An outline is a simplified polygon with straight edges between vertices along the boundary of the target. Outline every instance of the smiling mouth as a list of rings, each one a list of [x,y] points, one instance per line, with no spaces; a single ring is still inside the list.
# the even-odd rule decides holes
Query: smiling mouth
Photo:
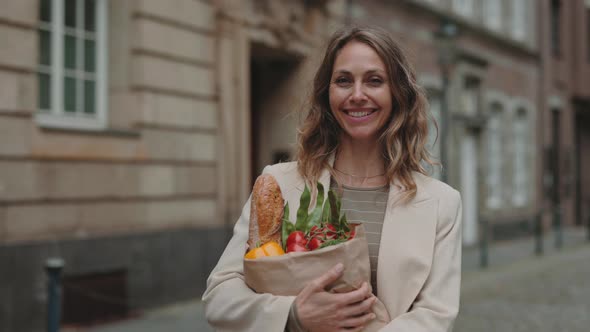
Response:
[[[348,115],[352,117],[359,118],[367,116],[377,111],[376,109],[373,109],[369,110],[357,111],[347,110],[343,111]]]

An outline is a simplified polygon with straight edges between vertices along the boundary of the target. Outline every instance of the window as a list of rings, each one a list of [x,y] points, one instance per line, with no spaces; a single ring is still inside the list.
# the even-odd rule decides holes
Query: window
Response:
[[[428,136],[427,147],[432,157],[434,162],[441,162],[441,149],[440,140],[442,132],[441,123],[441,101],[439,95],[435,94],[431,94],[429,97],[430,110],[434,121],[430,121],[429,122],[429,132]],[[435,178],[440,180],[442,178],[441,173],[441,166],[434,166],[432,176]],[[434,122],[435,121],[438,126],[438,132]],[[448,165],[443,165],[444,168]]]
[[[519,109],[512,124],[513,134],[513,177],[512,181],[513,189],[513,195],[512,200],[514,205],[519,206],[525,206],[528,200],[527,157],[527,143],[528,131],[526,111],[523,109]]]
[[[472,16],[474,12],[474,4],[473,0],[453,0],[453,10],[460,15],[468,17]]]
[[[102,129],[106,123],[106,58],[107,54],[106,35],[107,18],[106,13],[106,0],[41,0],[39,6],[39,22],[38,107],[37,119],[41,124],[49,126],[88,129]]]
[[[472,77],[466,77],[464,83],[464,89],[461,95],[461,110],[467,115],[473,116],[478,114],[479,102],[480,81],[476,78]]]
[[[491,113],[488,121],[487,134],[487,153],[488,161],[487,163],[489,168],[486,181],[487,189],[487,206],[490,208],[500,208],[502,201],[502,181],[503,155],[501,138],[502,140],[502,117],[503,113],[502,106],[495,102],[491,107]]]
[[[561,48],[560,34],[561,32],[561,0],[551,0],[550,26],[551,32],[550,37],[551,35],[551,50],[553,55],[557,57],[560,56]]]
[[[516,39],[521,41],[526,39],[527,32],[527,24],[529,19],[529,15],[527,15],[527,0],[514,0],[510,3],[512,3],[512,36]]]
[[[488,0],[483,2],[484,6],[483,11],[484,9],[484,21],[487,27],[494,30],[500,30],[502,26],[502,4],[501,0]]]

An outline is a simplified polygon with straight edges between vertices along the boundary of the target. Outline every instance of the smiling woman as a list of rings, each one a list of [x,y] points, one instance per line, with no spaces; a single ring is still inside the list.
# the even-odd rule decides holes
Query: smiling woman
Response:
[[[426,173],[421,162],[432,164],[427,148],[429,114],[425,94],[422,88],[417,85],[414,70],[407,60],[400,46],[383,30],[376,28],[351,28],[340,31],[334,35],[328,46],[322,63],[315,76],[312,105],[300,129],[298,157],[298,171],[311,183],[315,183],[322,169],[327,168],[339,183],[352,186],[371,187],[380,186],[395,180],[407,189],[404,193],[404,200],[410,200],[416,193],[416,186],[411,172]],[[331,156],[337,157],[332,165],[328,161]]]
[[[385,66],[376,52],[366,44],[354,41],[347,44],[341,51],[335,62],[329,93],[331,110],[341,128],[344,130],[343,140],[357,141],[368,140],[376,142],[381,131],[389,119],[392,112],[392,99]]]
[[[306,184],[313,188],[315,199],[319,200],[318,181],[325,188],[340,189],[342,208],[356,222],[366,224],[370,262],[356,258],[359,263],[370,263],[372,273],[371,284],[359,282],[358,289],[345,293],[329,293],[325,288],[343,276],[343,265],[327,266],[324,274],[306,285],[296,297],[256,293],[244,283],[243,255],[248,236],[250,201],[246,203],[243,213],[234,230],[234,235],[208,281],[208,286],[203,298],[209,323],[221,331],[370,331],[372,321],[376,318],[372,311],[375,303],[383,303],[391,319],[381,331],[450,331],[458,312],[461,263],[461,199],[459,193],[447,185],[427,176],[422,163],[431,163],[427,149],[429,115],[424,91],[417,84],[414,72],[398,44],[385,32],[379,29],[354,27],[341,30],[332,36],[322,62],[315,76],[311,103],[298,134],[297,161],[267,166],[263,173],[273,175],[291,208],[299,206],[297,200]]]

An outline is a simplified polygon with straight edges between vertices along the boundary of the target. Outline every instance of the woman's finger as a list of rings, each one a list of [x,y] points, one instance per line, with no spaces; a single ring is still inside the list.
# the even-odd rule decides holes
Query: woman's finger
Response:
[[[352,328],[344,328],[339,330],[339,331],[344,332],[358,332],[362,331],[365,327],[366,326],[358,326],[360,327]]]
[[[372,307],[376,301],[377,298],[374,295],[360,302],[351,304],[346,307],[342,309],[342,314],[346,317],[352,317],[359,316],[366,313],[371,311]]]
[[[376,318],[375,314],[371,312],[358,317],[349,318],[341,321],[340,326],[344,328],[357,328],[363,326],[364,326],[371,321]]]
[[[341,303],[346,305],[347,304],[351,304],[363,301],[364,300],[368,297],[372,296],[372,294],[368,285],[365,281],[359,289],[346,293],[339,294],[339,296],[342,302]]]

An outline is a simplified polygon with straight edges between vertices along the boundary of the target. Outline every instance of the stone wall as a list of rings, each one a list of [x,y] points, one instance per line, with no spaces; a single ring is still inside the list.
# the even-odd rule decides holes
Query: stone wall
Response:
[[[46,258],[57,255],[66,259],[65,276],[89,275],[115,269],[128,270],[129,303],[137,309],[201,295],[206,278],[220,254],[227,237],[227,228],[219,217],[218,194],[218,136],[219,124],[215,37],[216,31],[215,10],[211,2],[190,0],[163,1],[151,0],[109,2],[108,126],[102,131],[89,131],[45,127],[35,120],[37,104],[38,0],[3,2],[0,6],[0,36],[3,46],[0,52],[0,228],[0,267],[2,271],[0,318],[0,331],[40,331],[45,324],[44,263]]]

